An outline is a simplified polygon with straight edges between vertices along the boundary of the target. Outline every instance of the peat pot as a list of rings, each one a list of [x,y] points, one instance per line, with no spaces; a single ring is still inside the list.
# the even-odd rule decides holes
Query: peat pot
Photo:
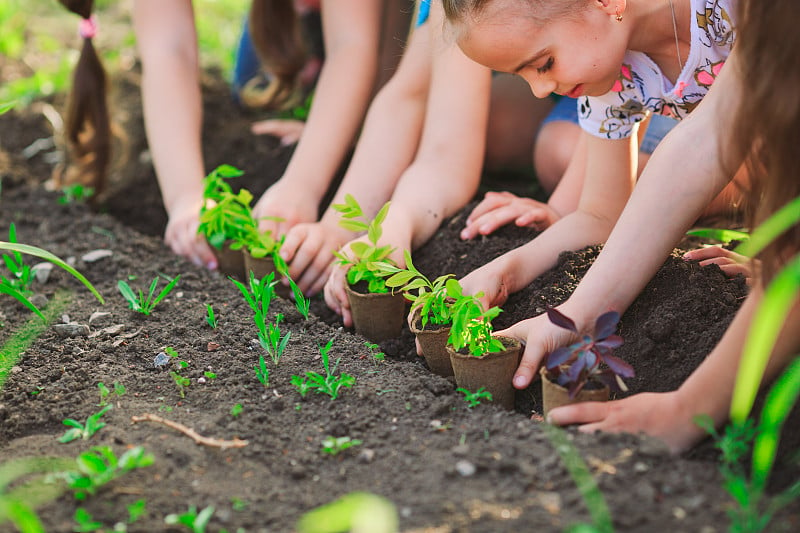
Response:
[[[232,241],[226,241],[221,250],[209,245],[217,261],[218,268],[219,272],[226,276],[231,276],[239,280],[246,280],[245,273],[244,257],[241,250],[232,250],[230,247]]]
[[[362,335],[370,341],[376,343],[400,336],[405,316],[405,309],[406,301],[402,293],[362,293],[353,290],[347,283],[345,289],[350,305],[354,327],[356,332]]]
[[[449,354],[446,348],[448,338],[450,332],[450,328],[446,326],[434,326],[429,329],[422,329],[420,313],[419,308],[413,313],[410,325],[410,329],[415,336],[420,346],[424,358],[431,371],[441,376],[446,377],[453,376],[453,370]]]
[[[610,394],[610,388],[605,385],[601,388],[586,389],[585,386],[574,398],[570,399],[568,389],[550,380],[548,377],[546,368],[543,365],[540,369],[540,373],[542,385],[543,411],[543,416],[546,417],[550,410],[559,406],[588,401],[608,401]]]
[[[521,344],[516,338],[498,337],[506,348],[503,352],[490,353],[477,357],[467,353],[460,353],[453,350],[452,346],[447,346],[457,386],[474,392],[483,387],[492,394],[494,403],[508,410],[513,410],[515,401],[515,390],[512,384],[512,380],[521,358]]]

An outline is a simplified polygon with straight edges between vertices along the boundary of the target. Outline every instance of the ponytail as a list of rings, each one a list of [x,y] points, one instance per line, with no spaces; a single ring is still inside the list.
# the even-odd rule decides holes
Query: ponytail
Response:
[[[298,77],[306,62],[307,54],[300,25],[300,21],[292,0],[252,0],[249,18],[249,30],[255,48],[264,69],[269,74],[270,82],[266,88],[258,87],[260,80],[250,80],[241,91],[242,101],[250,107],[284,109],[293,105],[298,93]]]
[[[80,31],[83,42],[80,58],[75,68],[72,86],[68,100],[65,124],[65,132],[71,165],[62,184],[71,183],[80,183],[95,188],[95,197],[105,190],[111,154],[111,128],[106,95],[107,85],[106,74],[93,45],[92,40],[97,27],[92,14],[93,0],[58,0],[70,11],[82,17]]]

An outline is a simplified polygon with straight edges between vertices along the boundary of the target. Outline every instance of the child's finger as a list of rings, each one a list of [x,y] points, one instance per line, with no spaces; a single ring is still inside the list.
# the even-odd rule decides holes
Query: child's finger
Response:
[[[575,404],[567,405],[553,409],[547,414],[546,422],[557,425],[588,424],[597,422],[605,419],[607,412],[607,402],[583,402]]]
[[[476,219],[480,217],[502,205],[509,203],[514,196],[510,193],[504,192],[496,192],[490,191],[485,194],[484,198],[471,212],[467,219],[467,224],[469,224]]]

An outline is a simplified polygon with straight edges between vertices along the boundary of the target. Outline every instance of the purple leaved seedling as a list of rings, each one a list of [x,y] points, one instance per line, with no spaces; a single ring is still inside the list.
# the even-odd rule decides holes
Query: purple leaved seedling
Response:
[[[593,335],[583,335],[580,341],[565,347],[559,348],[549,353],[544,360],[549,377],[559,385],[568,389],[570,399],[574,398],[585,386],[591,380],[607,385],[612,390],[619,392],[628,390],[621,378],[629,378],[635,375],[633,368],[627,363],[612,354],[613,350],[623,345],[623,339],[615,334],[620,317],[617,311],[609,311],[598,318],[595,324]],[[549,319],[553,324],[579,335],[579,332],[574,321],[553,307],[546,310]]]

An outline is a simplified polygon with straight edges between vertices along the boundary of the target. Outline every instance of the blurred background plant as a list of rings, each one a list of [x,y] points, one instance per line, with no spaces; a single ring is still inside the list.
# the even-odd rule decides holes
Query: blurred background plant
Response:
[[[48,97],[65,91],[69,85],[72,69],[79,55],[78,18],[70,13],[55,0],[1,0],[0,9],[0,102],[16,101],[18,109],[27,107],[35,100]],[[232,70],[235,49],[243,19],[249,6],[248,0],[194,0],[194,4],[202,67],[207,68],[219,68],[228,79]],[[110,75],[134,68],[136,61],[135,39],[130,15],[134,0],[96,0],[94,11],[98,19],[99,31],[95,44]]]

